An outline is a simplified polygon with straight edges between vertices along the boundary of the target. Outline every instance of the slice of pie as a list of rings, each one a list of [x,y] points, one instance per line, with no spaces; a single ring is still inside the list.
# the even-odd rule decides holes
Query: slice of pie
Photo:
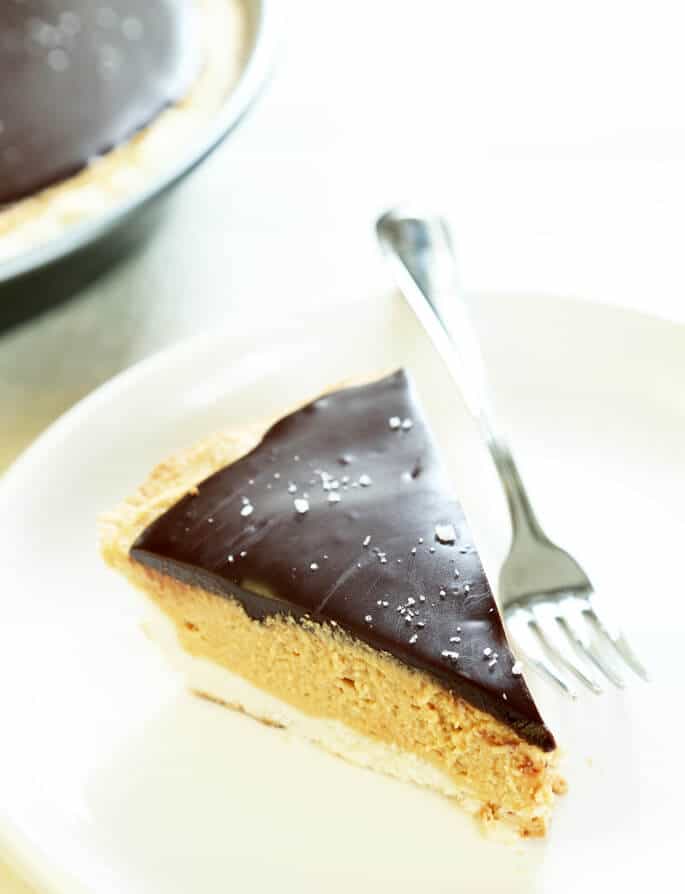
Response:
[[[221,433],[159,465],[135,495],[102,521],[101,538],[104,559],[146,594],[154,608],[151,630],[186,671],[191,690],[272,724],[287,727],[351,761],[437,790],[457,800],[484,820],[509,822],[523,835],[544,835],[554,796],[564,786],[555,771],[556,742],[541,718],[510,647],[465,517],[442,471],[435,445],[404,372],[400,371],[378,381],[329,393],[279,420],[267,430]]]

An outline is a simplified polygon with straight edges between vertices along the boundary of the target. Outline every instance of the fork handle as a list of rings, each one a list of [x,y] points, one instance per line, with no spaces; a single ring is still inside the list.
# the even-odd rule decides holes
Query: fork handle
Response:
[[[515,535],[528,534],[538,540],[547,540],[536,518],[506,439],[497,431],[486,369],[476,331],[472,324],[459,282],[455,255],[448,226],[442,217],[413,213],[413,209],[398,208],[387,212],[376,223],[378,239],[390,262],[396,282],[459,386],[468,408],[476,420],[493,459],[506,494]]]

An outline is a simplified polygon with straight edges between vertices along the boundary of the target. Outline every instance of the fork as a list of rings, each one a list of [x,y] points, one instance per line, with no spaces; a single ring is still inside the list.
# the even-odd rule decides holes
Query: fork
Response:
[[[401,207],[385,212],[376,223],[377,236],[391,266],[395,281],[459,385],[467,405],[479,425],[505,491],[512,524],[511,546],[499,574],[499,601],[508,630],[533,667],[573,699],[578,692],[568,677],[575,678],[594,693],[601,694],[606,681],[623,689],[623,664],[646,681],[648,674],[605,607],[601,605],[587,575],[572,556],[549,539],[538,522],[509,447],[497,429],[489,393],[489,385],[477,335],[459,286],[454,250],[448,226],[442,218]]]

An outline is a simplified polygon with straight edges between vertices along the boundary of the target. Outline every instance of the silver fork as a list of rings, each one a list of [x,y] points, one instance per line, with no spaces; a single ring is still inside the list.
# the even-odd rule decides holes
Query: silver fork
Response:
[[[511,548],[500,572],[499,599],[508,629],[534,668],[574,698],[577,691],[566,676],[568,671],[595,694],[602,693],[601,678],[622,689],[621,660],[646,681],[647,673],[621,632],[598,601],[590,581],[576,560],[547,537],[535,516],[507,442],[497,430],[489,394],[487,376],[477,336],[459,286],[453,247],[447,224],[439,217],[418,213],[412,208],[392,209],[379,218],[376,225],[378,238],[391,264],[395,280],[460,387],[469,408],[479,424],[506,493],[512,524]]]

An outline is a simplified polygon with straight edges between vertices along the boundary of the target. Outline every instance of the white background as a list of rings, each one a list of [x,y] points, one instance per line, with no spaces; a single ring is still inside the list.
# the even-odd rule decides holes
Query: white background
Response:
[[[284,16],[283,36],[275,75],[257,107],[226,144],[182,189],[160,234],[138,255],[62,308],[0,338],[0,465],[69,404],[118,370],[159,347],[229,317],[239,326],[241,309],[263,303],[265,313],[378,290],[385,282],[372,237],[374,217],[388,205],[407,198],[444,210],[453,224],[465,286],[470,290],[555,293],[626,306],[685,321],[685,270],[682,247],[685,211],[685,133],[683,104],[685,11],[681,2],[614,0],[471,0],[350,0],[344,3],[272,0]]]
[[[140,254],[82,294],[75,302],[0,340],[0,419],[11,434],[0,449],[0,465],[73,401],[122,368],[159,347],[261,302],[268,311],[372,292],[386,282],[371,234],[379,210],[407,198],[444,210],[454,226],[465,286],[470,290],[553,293],[628,306],[685,321],[685,271],[682,248],[685,211],[685,131],[683,105],[685,12],[680,2],[591,0],[481,0],[472,3],[453,0],[350,0],[344,3],[272,0],[284,24],[275,74],[259,104],[228,142],[183,186],[161,234]]]
[[[685,210],[685,131],[683,107],[685,10],[677,0],[577,0],[573,3],[556,0],[421,0],[350,0],[344,3],[272,0],[284,22],[275,75],[257,107],[224,146],[182,189],[160,235],[140,254],[84,292],[75,302],[0,340],[0,420],[9,434],[0,448],[1,466],[63,409],[118,370],[162,346],[261,302],[268,311],[372,292],[386,282],[371,234],[379,210],[407,198],[444,210],[454,226],[465,286],[470,290],[553,293],[627,306],[685,321],[685,268],[682,245]]]
[[[280,76],[264,103],[230,148],[234,166],[221,164],[229,213],[243,232],[249,228],[257,250],[280,259],[287,280],[315,290],[322,284],[308,275],[303,259],[322,252],[331,270],[346,283],[362,252],[359,242],[380,207],[404,197],[430,202],[450,214],[459,244],[464,282],[471,289],[556,292],[685,315],[685,270],[681,262],[685,180],[682,88],[685,81],[682,3],[524,0],[354,2],[291,4]],[[268,290],[270,271],[250,267],[250,280]],[[230,263],[242,291],[246,266],[236,259]]]

